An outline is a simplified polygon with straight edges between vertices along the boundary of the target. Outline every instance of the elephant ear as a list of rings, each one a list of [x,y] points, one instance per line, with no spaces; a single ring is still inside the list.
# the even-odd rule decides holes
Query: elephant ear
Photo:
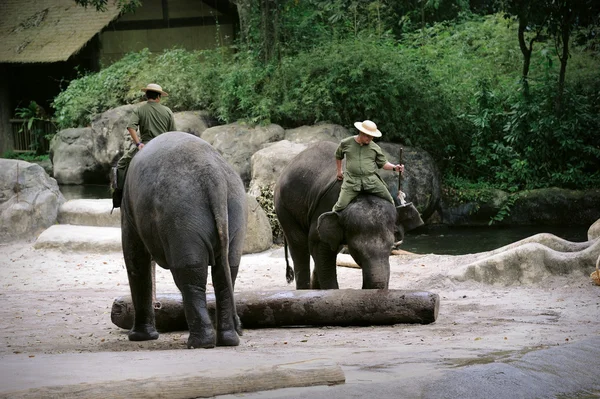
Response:
[[[317,230],[321,241],[326,242],[330,246],[333,251],[337,251],[342,244],[343,236],[343,230],[339,219],[339,215],[335,212],[326,212],[319,216],[317,224]]]

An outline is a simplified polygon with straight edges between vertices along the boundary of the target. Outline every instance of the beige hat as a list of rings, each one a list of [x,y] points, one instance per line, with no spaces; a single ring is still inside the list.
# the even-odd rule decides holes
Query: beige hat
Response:
[[[373,122],[369,120],[366,120],[362,122],[355,122],[354,125],[357,129],[364,133],[373,137],[381,137],[382,133],[377,129],[377,125]]]
[[[167,93],[163,91],[161,86],[157,84],[151,83],[147,85],[146,88],[140,90],[145,92],[148,91],[152,91],[160,93],[163,96],[168,96],[168,93]]]

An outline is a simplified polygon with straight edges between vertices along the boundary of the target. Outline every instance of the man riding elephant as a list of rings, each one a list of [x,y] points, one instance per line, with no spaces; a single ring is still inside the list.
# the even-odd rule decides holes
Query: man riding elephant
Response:
[[[168,107],[160,104],[161,97],[169,95],[157,84],[151,83],[146,86],[148,87],[140,89],[146,93],[147,102],[135,110],[127,128],[135,147],[132,147],[118,160],[116,168],[113,169],[112,181],[113,195],[113,208],[120,208],[122,199],[124,182],[128,167],[132,159],[139,150],[140,152],[149,141],[161,134],[170,131],[175,131],[176,129],[173,113]],[[135,132],[139,129],[139,135]]]
[[[332,210],[338,212],[342,210],[357,196],[362,192],[376,195],[394,203],[386,185],[375,171],[380,168],[397,171],[403,173],[404,165],[389,163],[380,147],[372,141],[374,137],[382,136],[375,123],[369,120],[353,123],[359,131],[358,135],[347,138],[341,141],[335,153],[337,173],[337,179],[343,182],[338,200]],[[342,161],[346,157],[346,172],[342,173]]]

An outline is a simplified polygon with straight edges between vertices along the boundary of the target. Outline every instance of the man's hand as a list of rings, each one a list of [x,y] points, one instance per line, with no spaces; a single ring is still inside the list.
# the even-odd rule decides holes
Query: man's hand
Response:
[[[141,142],[136,145],[138,150],[138,151],[143,149],[145,145],[146,144],[144,144]]]
[[[404,165],[402,164],[398,164],[394,166],[394,171],[396,171],[402,173],[404,172]]]
[[[338,171],[337,174],[337,180],[341,181],[342,179],[343,181],[343,173],[342,171]]]

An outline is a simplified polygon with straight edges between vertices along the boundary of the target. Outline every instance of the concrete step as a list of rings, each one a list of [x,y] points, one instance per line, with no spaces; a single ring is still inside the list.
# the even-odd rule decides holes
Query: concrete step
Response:
[[[120,210],[117,208],[112,211],[112,199],[76,199],[67,201],[59,209],[57,221],[61,224],[88,226],[113,227],[121,227]]]
[[[60,224],[52,226],[41,233],[34,244],[34,249],[55,249],[72,251],[91,252],[99,253],[108,252],[122,252],[121,237],[121,227],[84,226],[67,224]]]

